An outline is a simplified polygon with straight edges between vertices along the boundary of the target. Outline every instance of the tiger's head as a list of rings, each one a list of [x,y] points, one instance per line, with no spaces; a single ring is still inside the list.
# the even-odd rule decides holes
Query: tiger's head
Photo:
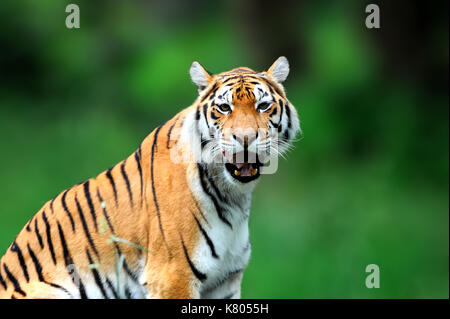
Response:
[[[198,87],[199,94],[196,105],[196,116],[197,128],[200,138],[202,160],[217,163],[223,170],[227,180],[233,184],[248,183],[257,179],[264,170],[264,165],[285,152],[290,146],[292,141],[300,130],[300,126],[296,110],[288,100],[282,82],[287,78],[289,71],[289,65],[286,57],[279,57],[267,71],[257,72],[245,67],[236,68],[229,71],[214,75],[209,73],[197,62],[193,62],[190,71],[191,79]]]

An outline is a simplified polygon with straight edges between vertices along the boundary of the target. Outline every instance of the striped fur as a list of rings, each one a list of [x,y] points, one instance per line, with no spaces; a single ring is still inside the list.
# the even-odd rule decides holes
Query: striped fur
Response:
[[[246,68],[238,68],[221,74],[210,75],[196,61],[191,68],[191,79],[198,85],[199,95],[193,104],[153,131],[128,158],[91,179],[67,189],[45,204],[20,232],[0,261],[0,298],[239,298],[242,276],[250,257],[250,245],[248,233],[251,194],[259,175],[246,178],[230,173],[223,161],[230,161],[227,152],[241,148],[250,153],[252,147],[270,150],[276,144],[278,148],[276,155],[285,151],[300,129],[296,110],[287,99],[281,82],[286,78],[289,67],[285,58],[279,58],[267,72],[258,73]],[[268,130],[265,134],[239,135],[238,128],[250,129],[255,132],[262,128]],[[182,153],[188,160],[174,161],[174,151]],[[206,154],[204,159],[197,159],[197,153]],[[240,162],[230,162],[231,167]],[[222,162],[210,161],[220,158]]]

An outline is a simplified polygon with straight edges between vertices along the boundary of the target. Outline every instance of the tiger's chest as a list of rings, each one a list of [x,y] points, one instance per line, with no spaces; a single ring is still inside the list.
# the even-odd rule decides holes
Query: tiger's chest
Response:
[[[202,236],[195,250],[194,261],[200,271],[205,274],[206,278],[201,284],[200,291],[200,298],[222,298],[233,295],[240,294],[240,279],[249,261],[251,252],[251,248],[249,240],[248,218],[242,218],[232,223],[232,228],[223,223],[223,221],[212,219],[209,225],[205,225],[204,229],[207,234],[207,237]],[[242,215],[243,211],[228,211],[229,215]],[[209,241],[205,238],[209,237]],[[213,244],[213,249],[210,248]]]

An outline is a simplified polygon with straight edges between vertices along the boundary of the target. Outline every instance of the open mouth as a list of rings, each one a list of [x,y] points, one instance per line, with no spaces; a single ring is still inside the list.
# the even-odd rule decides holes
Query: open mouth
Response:
[[[256,179],[260,176],[260,169],[262,165],[259,161],[257,157],[255,163],[251,163],[247,161],[247,157],[243,162],[236,162],[236,156],[234,156],[234,160],[225,164],[225,167],[232,177],[243,183],[246,183]]]

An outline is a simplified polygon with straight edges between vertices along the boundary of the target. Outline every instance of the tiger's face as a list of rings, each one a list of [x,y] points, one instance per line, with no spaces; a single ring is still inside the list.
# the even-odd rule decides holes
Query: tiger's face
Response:
[[[198,123],[203,159],[217,163],[222,163],[225,175],[231,183],[248,183],[257,179],[263,170],[263,164],[267,163],[285,152],[290,146],[292,141],[300,130],[299,122],[296,110],[287,99],[282,83],[287,77],[289,70],[288,60],[281,56],[267,71],[258,73],[248,68],[237,68],[230,71],[214,75],[209,74],[201,65],[194,61],[190,71],[192,80],[196,83],[199,89],[199,94],[196,118]]]

